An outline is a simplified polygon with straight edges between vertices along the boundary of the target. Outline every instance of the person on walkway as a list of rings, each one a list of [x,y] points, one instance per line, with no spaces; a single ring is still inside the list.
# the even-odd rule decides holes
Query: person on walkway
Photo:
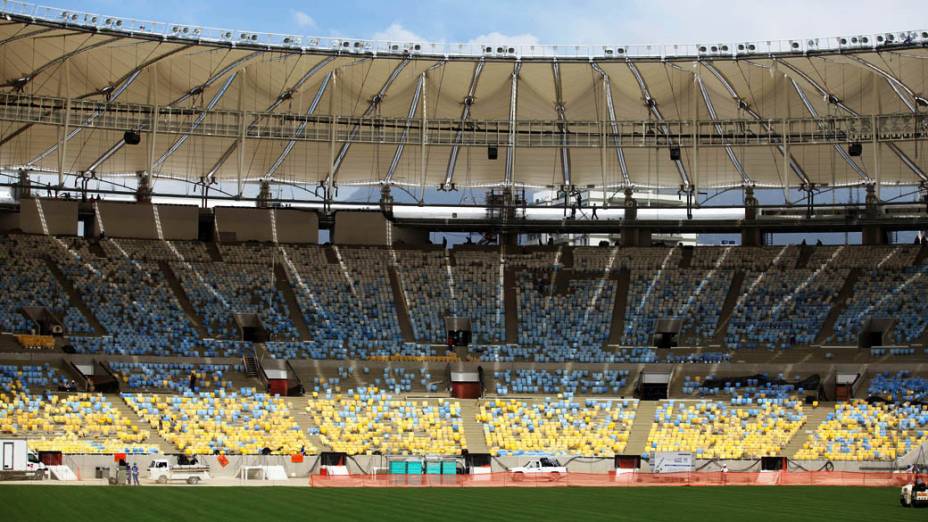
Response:
[[[600,219],[599,218],[597,214],[597,206],[594,202],[592,205],[592,214],[591,219],[596,220]]]
[[[133,463],[131,470],[132,483],[136,486],[140,486],[139,477],[139,469],[137,463]]]

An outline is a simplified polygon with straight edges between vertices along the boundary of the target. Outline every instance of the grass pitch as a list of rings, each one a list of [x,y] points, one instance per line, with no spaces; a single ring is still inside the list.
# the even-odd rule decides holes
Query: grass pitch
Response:
[[[792,487],[701,487],[609,488],[319,489],[286,487],[167,487],[29,486],[0,485],[0,519],[7,521],[151,521],[260,521],[264,520],[381,521],[431,520],[436,522],[497,520],[516,521],[632,520],[667,521],[700,520],[754,522],[762,520],[828,520],[857,521],[926,520],[928,511],[901,508],[896,488]]]

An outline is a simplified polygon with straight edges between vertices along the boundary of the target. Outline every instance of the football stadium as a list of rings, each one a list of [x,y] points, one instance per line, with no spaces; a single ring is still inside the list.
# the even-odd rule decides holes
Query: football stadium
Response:
[[[928,499],[928,31],[920,29],[769,40],[672,44],[548,45],[493,37],[461,44],[415,38],[361,39],[254,31],[161,21],[0,0],[0,516],[4,520],[249,520],[298,516],[332,520],[703,520],[915,520]]]

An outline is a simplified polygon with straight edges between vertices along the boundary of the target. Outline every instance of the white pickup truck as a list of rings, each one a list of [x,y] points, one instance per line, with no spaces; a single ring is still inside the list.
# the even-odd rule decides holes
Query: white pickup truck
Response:
[[[928,486],[916,480],[916,483],[907,484],[901,488],[900,495],[900,502],[903,507],[921,507],[928,506]]]
[[[545,477],[551,480],[556,480],[567,473],[567,468],[560,464],[557,459],[549,457],[543,457],[530,460],[526,465],[512,468],[509,470],[513,475],[513,480],[519,480],[530,476],[535,477]]]
[[[148,469],[149,475],[149,479],[161,484],[165,484],[169,481],[181,480],[193,485],[198,483],[203,480],[209,480],[210,478],[208,466],[196,464],[190,465],[172,465],[167,459],[157,459],[152,461]]]

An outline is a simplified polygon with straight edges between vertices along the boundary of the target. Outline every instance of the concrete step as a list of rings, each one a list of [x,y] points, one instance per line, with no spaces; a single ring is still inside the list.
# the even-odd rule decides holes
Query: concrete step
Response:
[[[197,332],[198,336],[202,339],[208,337],[208,333],[190,300],[183,288],[181,283],[170,264],[166,261],[159,261],[158,264],[162,272],[178,303]]]
[[[854,295],[854,287],[860,276],[861,272],[860,268],[854,268],[849,272],[845,281],[837,296],[833,302],[830,310],[823,323],[821,328],[814,341],[814,344],[821,344],[834,334],[834,327],[835,323],[845,309]]]
[[[806,412],[807,416],[806,421],[790,441],[783,449],[781,453],[784,457],[792,458],[797,453],[825,419],[828,413],[834,411],[834,403],[820,403],[818,407]]]
[[[617,345],[621,344],[624,332],[624,326],[630,283],[630,271],[624,268],[613,276],[616,281],[616,290],[609,336],[606,344],[613,345]]]
[[[634,421],[629,432],[629,438],[624,453],[628,455],[640,455],[645,453],[647,441],[654,421],[654,416],[660,401],[639,401]]]
[[[516,291],[517,281],[516,271],[508,268],[504,270],[504,307],[505,325],[506,343],[518,343],[519,327],[518,304]]]
[[[307,402],[307,397],[286,397],[284,398],[291,415],[300,427],[302,432],[306,434],[308,429],[315,425],[310,415],[306,412]],[[322,442],[318,435],[307,435],[307,437],[313,445],[321,451],[331,451],[330,447]]]
[[[405,342],[414,342],[415,340],[407,303],[402,288],[400,279],[395,266],[388,266],[388,275],[393,296],[394,306],[402,337]]]
[[[275,264],[274,268],[275,272],[275,285],[277,290],[280,291],[287,306],[289,318],[296,328],[300,336],[301,340],[306,341],[311,340],[311,336],[303,314],[300,308],[287,272],[283,265],[279,264]]]
[[[157,425],[153,429],[150,424],[135,413],[129,405],[125,402],[121,396],[107,395],[115,410],[119,411],[122,416],[128,419],[142,430],[148,430],[150,434],[147,440],[142,443],[148,446],[154,446],[158,448],[160,453],[171,453],[179,451],[177,447],[163,438],[158,432]]]
[[[205,243],[210,259],[215,262],[222,262],[223,260],[221,253],[216,242],[214,241],[207,241]]]
[[[738,270],[733,273],[731,283],[720,313],[719,321],[712,344],[723,344],[728,323],[733,313],[738,300],[742,292],[742,289],[745,278],[745,272]]]
[[[44,260],[50,271],[55,278],[68,295],[71,305],[79,310],[93,327],[95,335],[100,336],[108,335],[106,330],[83,300],[78,292],[72,284],[57,265],[52,259],[46,258]]]
[[[463,434],[467,449],[471,453],[488,453],[488,448],[482,424],[476,420],[476,416],[479,409],[478,404],[478,400],[472,399],[460,399],[461,409],[461,414],[463,422]]]

